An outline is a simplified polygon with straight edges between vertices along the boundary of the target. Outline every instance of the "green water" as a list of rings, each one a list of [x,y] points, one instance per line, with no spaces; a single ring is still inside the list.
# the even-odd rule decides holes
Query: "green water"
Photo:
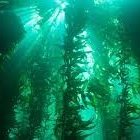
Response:
[[[0,0],[0,140],[139,140],[140,134],[140,2],[131,0],[50,0]]]

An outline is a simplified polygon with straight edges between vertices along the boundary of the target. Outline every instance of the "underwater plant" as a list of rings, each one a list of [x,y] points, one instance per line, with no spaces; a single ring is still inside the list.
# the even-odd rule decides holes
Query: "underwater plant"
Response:
[[[128,2],[124,0],[30,0],[2,0],[0,3],[0,139],[5,140],[9,139],[16,140],[100,140],[137,140],[140,135],[140,105],[139,101],[140,97],[140,74],[139,51],[139,36],[140,32],[139,27],[139,2],[136,3],[131,0]]]

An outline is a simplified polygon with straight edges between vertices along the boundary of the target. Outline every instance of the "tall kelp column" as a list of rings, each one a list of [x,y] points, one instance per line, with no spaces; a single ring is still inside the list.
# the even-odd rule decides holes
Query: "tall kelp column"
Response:
[[[92,70],[93,63],[92,50],[91,46],[86,42],[88,39],[86,28],[88,9],[88,2],[90,1],[71,0],[69,2],[68,0],[68,5],[65,10],[66,25],[66,33],[64,49],[64,69],[66,85],[66,89],[64,94],[64,98],[63,119],[62,118],[63,124],[62,139],[66,139],[70,140],[73,139],[77,139],[87,136],[85,135],[90,135],[93,133],[92,130],[94,128],[96,115],[95,110],[92,106],[92,102],[88,97],[92,96],[91,93],[87,92],[87,87]],[[84,131],[89,131],[90,132],[86,132]]]
[[[17,97],[19,93],[19,89],[18,87],[19,83],[19,79],[21,70],[19,67],[14,65],[16,59],[12,58],[14,59],[10,60],[10,65],[9,62],[10,57],[9,59],[8,53],[12,51],[15,46],[15,44],[20,42],[24,35],[25,31],[22,23],[20,19],[12,10],[10,6],[8,1],[0,1],[0,139],[4,139],[7,138],[7,131],[13,124],[12,118],[8,116],[12,116],[13,112],[13,106],[17,100]],[[7,10],[8,8],[9,10],[9,11]]]
[[[15,11],[18,15],[22,17],[22,21],[26,30],[26,36],[18,47],[20,48],[29,47],[22,52],[26,52],[26,68],[21,75],[19,88],[20,90],[18,100],[15,104],[13,108],[15,113],[13,118],[14,124],[8,131],[9,139],[55,139],[55,129],[57,117],[60,111],[62,94],[62,88],[60,75],[58,70],[59,64],[60,66],[62,60],[60,48],[62,43],[61,44],[61,40],[63,33],[63,25],[60,20],[61,16],[59,12],[61,6],[54,1],[46,6],[46,1],[41,1],[42,3],[37,6],[26,7],[22,9],[15,9]],[[58,29],[62,32],[59,35]],[[44,8],[46,12],[44,16]],[[52,22],[57,23],[52,25]]]

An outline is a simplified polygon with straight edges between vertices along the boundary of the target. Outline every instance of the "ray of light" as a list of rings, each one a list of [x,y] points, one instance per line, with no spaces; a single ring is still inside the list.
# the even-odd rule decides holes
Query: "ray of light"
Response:
[[[26,60],[27,56],[31,53],[33,49],[40,41],[39,41],[42,36],[42,32],[45,32],[43,33],[47,35],[42,38],[46,39],[45,42],[48,43],[47,38],[53,38],[54,34],[57,36],[58,34],[58,36],[62,34],[61,32],[64,32],[64,22],[65,16],[64,12],[59,5],[55,10],[53,7],[47,11],[46,12],[45,14],[47,14],[47,12],[51,12],[52,14],[48,20],[46,17],[46,20],[44,24],[40,27],[41,26],[37,23],[45,17],[40,17],[37,7],[31,7],[27,8],[27,7],[19,9],[21,8],[19,8],[14,10],[16,13],[21,19],[24,25],[26,32],[26,34],[24,38],[20,43],[15,46],[17,46],[14,52],[11,57],[11,65],[17,60],[18,60],[17,65],[18,68],[20,66],[22,61]],[[56,37],[56,39],[61,40],[62,40],[62,37],[58,38],[60,37]],[[53,31],[53,35],[52,33]],[[44,44],[45,46],[45,43]]]

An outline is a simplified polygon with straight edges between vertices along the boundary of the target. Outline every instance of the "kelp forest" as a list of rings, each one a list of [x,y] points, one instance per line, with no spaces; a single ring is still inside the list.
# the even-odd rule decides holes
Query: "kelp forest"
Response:
[[[0,0],[0,140],[140,140],[140,0]]]

